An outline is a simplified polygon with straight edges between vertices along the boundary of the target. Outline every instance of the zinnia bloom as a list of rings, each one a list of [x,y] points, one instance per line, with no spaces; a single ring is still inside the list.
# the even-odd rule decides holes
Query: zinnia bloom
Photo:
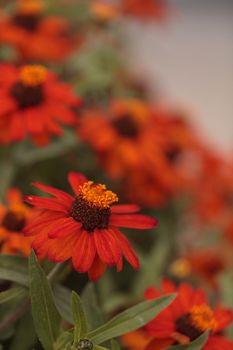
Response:
[[[18,0],[16,6],[15,12],[11,15],[7,15],[1,12],[0,17],[0,43],[11,45],[16,48],[20,58],[25,60],[54,61],[61,60],[67,57],[82,40],[80,38],[76,39],[71,34],[71,29],[69,23],[64,18],[55,16],[44,16],[44,3],[40,0]]]
[[[122,234],[118,228],[122,227],[144,229],[149,229],[156,226],[156,220],[144,215],[135,214],[140,209],[135,205],[112,205],[119,200],[117,195],[111,191],[107,190],[105,185],[100,184],[96,185],[89,181],[81,174],[71,172],[68,176],[69,182],[74,192],[74,196],[55,188],[43,185],[39,183],[34,183],[34,186],[54,196],[54,198],[43,198],[36,196],[26,196],[26,201],[34,206],[45,210],[42,214],[30,222],[24,230],[26,236],[35,236],[33,241],[32,246],[38,256],[43,257],[47,256],[51,261],[57,262],[64,261],[71,258],[74,267],[78,272],[83,273],[88,272],[91,279],[96,280],[101,276],[105,269],[106,265],[111,266],[116,266],[119,272],[122,268],[123,256],[132,265],[134,269],[138,269],[139,263],[126,237]]]
[[[10,188],[7,193],[7,206],[0,204],[0,252],[3,253],[20,254],[28,256],[30,252],[31,239],[25,236],[24,238],[23,229],[27,223],[35,214],[35,210],[27,206],[23,202],[22,195],[20,191],[15,188]]]
[[[152,321],[145,326],[145,330],[153,339],[146,348],[146,350],[152,350],[157,349],[162,350],[166,349],[175,344],[180,344],[185,345],[196,339],[209,329],[211,334],[202,350],[233,350],[233,343],[224,337],[224,330],[233,322],[233,312],[229,309],[224,308],[219,306],[211,308],[208,303],[207,297],[202,289],[194,289],[189,285],[185,283],[177,287],[170,281],[165,280],[162,285],[162,292],[152,287],[145,292],[146,299],[154,299],[162,295],[170,293],[177,293],[176,299]]]
[[[218,289],[219,284],[218,279],[221,272],[225,269],[228,264],[226,254],[224,255],[225,251],[224,247],[218,247],[211,247],[199,249],[194,249],[190,250],[181,258],[174,261],[170,268],[172,275],[181,279],[187,277],[194,277],[199,279],[209,287],[213,289]]]
[[[153,19],[162,20],[166,18],[167,12],[167,6],[165,0],[121,0],[121,6],[120,4],[123,13],[128,15],[135,16],[142,19]]]
[[[70,86],[59,82],[57,76],[52,73],[42,66],[34,65],[24,66],[20,68],[10,65],[2,64],[0,67],[0,98],[1,102],[0,109],[0,143],[18,142],[31,135],[33,141],[39,145],[43,145],[49,142],[50,135],[61,136],[63,132],[60,124],[72,126],[76,124],[77,120],[75,114],[71,111],[71,107],[78,106],[81,102],[74,94]]]

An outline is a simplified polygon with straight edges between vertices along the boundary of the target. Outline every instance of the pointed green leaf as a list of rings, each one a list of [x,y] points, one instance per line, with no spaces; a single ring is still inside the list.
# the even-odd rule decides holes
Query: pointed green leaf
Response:
[[[19,283],[20,284],[26,286],[28,285],[28,262],[27,258],[15,255],[1,254],[0,257],[0,279],[6,280]]]
[[[168,350],[199,350],[203,349],[204,346],[208,339],[209,333],[210,332],[207,332],[205,333],[197,339],[193,341],[193,342],[188,345],[185,346],[183,345],[174,346],[169,348]]]
[[[150,321],[155,317],[174,300],[175,296],[174,294],[170,294],[157,299],[143,302],[124,311],[102,326],[93,331],[89,333],[89,338],[98,345],[106,341],[139,328],[140,328]]]
[[[84,289],[82,294],[81,296],[86,315],[88,322],[89,329],[92,330],[98,327],[104,323],[103,315],[102,314],[100,308],[98,304],[97,295],[95,289],[95,285],[92,283],[88,283]]]
[[[118,342],[116,340],[112,339],[111,342],[111,350],[121,350],[120,346]]]
[[[73,291],[72,294],[72,310],[74,322],[74,343],[75,345],[77,341],[81,339],[85,339],[88,332],[88,326],[86,317],[82,302],[78,294]]]
[[[34,252],[32,252],[29,259],[30,285],[30,292],[31,298],[32,312],[34,323],[35,328],[37,335],[43,346],[45,350],[53,350],[53,346],[59,334],[60,327],[60,323],[61,319],[54,302],[53,297],[52,291],[47,279],[45,273],[39,264],[36,257]]]
[[[27,295],[28,295],[28,290],[20,286],[18,287],[14,287],[9,289],[5,291],[0,293],[0,304],[6,303],[9,302],[18,301],[23,298]]]

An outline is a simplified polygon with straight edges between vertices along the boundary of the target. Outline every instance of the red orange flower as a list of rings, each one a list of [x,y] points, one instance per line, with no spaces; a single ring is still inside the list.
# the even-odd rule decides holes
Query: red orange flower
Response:
[[[154,19],[161,20],[165,18],[167,14],[167,7],[165,1],[166,0],[121,0],[121,4],[120,6],[122,10],[123,13],[145,19]]]
[[[164,310],[153,320],[145,326],[145,328],[149,335],[154,338],[146,348],[146,350],[155,350],[158,343],[158,349],[165,349],[174,344],[181,344],[185,345],[199,337],[203,333],[208,330],[210,330],[210,334],[207,342],[203,348],[203,350],[211,350],[216,349],[233,350],[233,343],[224,337],[223,333],[227,326],[231,324],[233,320],[233,311],[218,306],[212,309],[208,304],[207,297],[202,289],[194,289],[189,285],[184,283],[177,287],[170,281],[167,280],[162,283],[162,292],[152,287],[145,292],[146,299],[153,299],[168,293],[177,293],[177,296],[173,303]],[[163,347],[159,347],[162,340],[166,345]]]
[[[122,180],[127,184],[124,190],[129,197],[131,201],[150,206],[157,205],[163,203],[174,194],[190,187],[190,178],[192,178],[190,166],[183,167],[182,161],[186,154],[188,152],[196,147],[195,137],[189,125],[183,122],[181,118],[176,118],[161,105],[152,106],[141,100],[137,99],[128,99],[124,100],[113,101],[105,111],[96,110],[86,111],[79,125],[78,133],[85,141],[89,142],[96,152],[101,163],[111,178]]]
[[[0,16],[0,43],[11,45],[16,48],[21,59],[53,61],[61,60],[67,57],[75,47],[81,41],[79,37],[78,41],[72,37],[69,23],[61,17],[48,16],[48,17],[43,16],[44,4],[42,0],[18,0],[17,3],[15,13],[10,16],[3,13]]]
[[[101,276],[105,269],[106,265],[111,266],[116,266],[119,272],[122,268],[122,260],[123,256],[136,270],[139,266],[138,260],[133,251],[128,240],[120,231],[117,227],[125,227],[143,229],[148,229],[156,226],[156,220],[144,215],[134,214],[140,209],[135,205],[112,205],[119,200],[116,194],[106,189],[105,185],[94,185],[92,181],[88,181],[82,174],[70,172],[68,176],[69,181],[75,194],[73,196],[67,193],[57,189],[37,183],[33,184],[38,188],[54,196],[54,198],[43,198],[35,196],[26,196],[26,201],[34,206],[44,210],[43,214],[39,216],[29,223],[25,229],[26,236],[35,236],[32,245],[38,256],[42,257],[46,256],[52,261],[57,262],[64,261],[72,257],[72,261],[75,269],[79,272],[83,273],[88,272],[91,279],[96,280]]]
[[[59,124],[76,125],[76,115],[71,111],[71,107],[79,105],[80,101],[74,94],[70,86],[59,82],[57,76],[41,66],[34,65],[24,66],[20,68],[10,65],[2,64],[0,67],[0,98],[1,102],[0,109],[0,143],[18,142],[27,137],[31,136],[34,142],[40,145],[48,143],[51,135],[61,136],[63,132]]]
[[[23,228],[27,223],[35,214],[35,210],[25,205],[22,198],[21,192],[15,188],[10,188],[7,193],[7,206],[0,204],[0,252],[5,253],[29,255],[30,251],[31,239],[23,236]]]

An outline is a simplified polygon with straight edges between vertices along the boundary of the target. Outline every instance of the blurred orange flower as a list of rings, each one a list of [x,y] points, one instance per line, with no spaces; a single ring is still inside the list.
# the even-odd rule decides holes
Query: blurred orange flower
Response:
[[[23,233],[23,229],[30,219],[32,219],[36,213],[35,210],[27,206],[23,203],[22,196],[21,192],[15,188],[10,188],[7,193],[7,205],[0,204],[0,252],[4,253],[29,255],[30,251],[31,238],[24,237]]]
[[[47,17],[43,15],[44,9],[44,3],[40,0],[18,0],[16,6],[15,12],[11,15],[4,14],[3,11],[0,15],[0,43],[11,45],[16,48],[20,58],[26,60],[36,60],[55,61],[64,59],[80,44],[82,40],[71,35],[71,29],[69,23],[61,17],[47,16]]]
[[[144,19],[153,19],[162,20],[166,18],[168,9],[165,0],[121,0],[120,5],[122,12],[128,15],[130,15],[138,17]]]
[[[48,143],[51,135],[61,136],[63,131],[59,124],[69,125],[70,126],[75,125],[77,121],[75,113],[71,111],[71,107],[80,105],[80,99],[75,96],[70,85],[59,82],[57,76],[42,66],[31,65],[20,68],[10,65],[2,64],[0,67],[0,98],[1,102],[0,109],[0,143],[18,142],[27,137],[31,136],[34,143],[38,145],[43,145]]]
[[[192,178],[192,168],[186,160],[186,155],[187,151],[196,150],[198,144],[195,138],[193,131],[188,124],[184,122],[182,118],[173,115],[174,112],[160,105],[153,106],[139,99],[130,99],[126,100],[117,100],[112,102],[106,111],[95,110],[87,111],[84,113],[79,126],[78,132],[85,141],[89,142],[96,152],[101,163],[111,178],[120,180],[124,180],[127,190],[124,190],[131,200],[143,205],[152,206],[163,203],[174,194],[190,187],[190,182]]]

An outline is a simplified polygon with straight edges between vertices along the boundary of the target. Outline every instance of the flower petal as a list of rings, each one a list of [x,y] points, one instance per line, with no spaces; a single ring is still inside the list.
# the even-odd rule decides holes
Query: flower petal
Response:
[[[83,183],[87,181],[87,180],[83,174],[74,172],[69,172],[68,176],[68,180],[73,190],[76,195],[79,195],[79,188]]]
[[[67,213],[67,209],[69,209],[66,207],[60,202],[56,199],[54,198],[43,198],[38,196],[34,196],[28,195],[30,196],[24,196],[24,200],[30,204],[37,207],[54,211],[62,212]]]
[[[127,238],[118,230],[114,228],[112,231],[114,234],[119,243],[119,245],[123,254],[125,258],[134,269],[138,269],[139,267],[139,263],[138,259],[135,254]]]
[[[89,279],[94,282],[96,281],[102,276],[106,269],[106,264],[100,260],[99,255],[98,257],[97,253],[91,267],[88,272]]]
[[[36,182],[33,182],[32,184],[33,186],[38,188],[43,191],[55,196],[56,198],[61,200],[62,201],[67,202],[71,205],[74,200],[74,197],[67,193],[63,191],[50,186],[44,185],[40,183]]]
[[[113,205],[111,208],[111,212],[115,214],[126,213],[134,213],[139,211],[140,209],[140,207],[138,205],[134,204],[122,204],[118,205]]]
[[[73,248],[73,259],[72,257],[73,264],[76,270],[81,273],[86,272],[89,270],[92,265],[94,258],[95,258],[96,250],[93,234],[89,234],[88,232],[84,231],[82,231],[74,247]]]
[[[118,242],[112,232],[106,229],[107,230],[95,230],[94,233],[95,244],[96,246],[97,252],[101,260],[107,264],[107,265],[112,266],[116,265],[120,259],[121,255],[121,253]]]
[[[82,225],[82,224],[76,221],[69,217],[68,218],[64,217],[59,221],[54,229],[49,232],[48,237],[51,239],[53,239],[67,236],[68,235],[74,233],[78,234]]]
[[[139,214],[123,215],[116,215],[112,214],[110,218],[110,224],[114,226],[121,227],[131,228],[144,229],[148,229],[156,227],[158,223],[157,220],[148,216]]]

